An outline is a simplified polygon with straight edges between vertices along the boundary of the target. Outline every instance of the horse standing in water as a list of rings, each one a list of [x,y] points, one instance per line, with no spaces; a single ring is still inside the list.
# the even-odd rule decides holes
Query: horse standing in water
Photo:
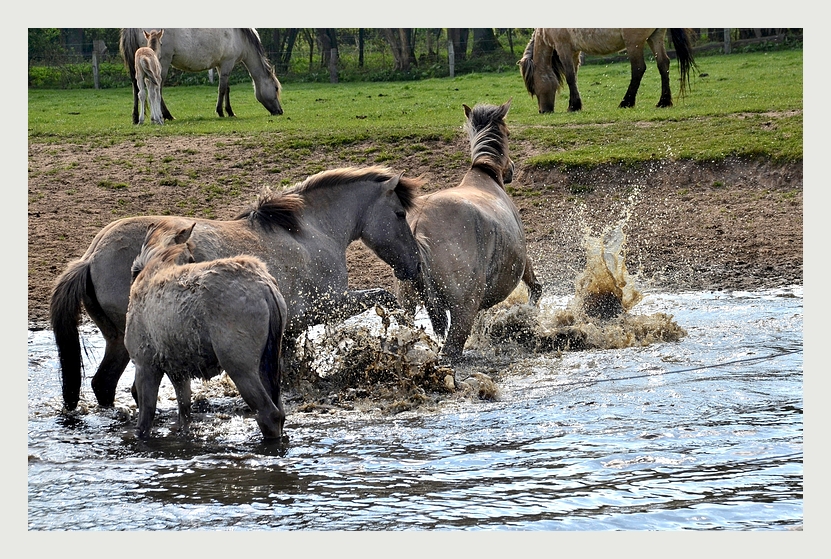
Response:
[[[653,29],[629,28],[616,29],[608,28],[536,28],[518,64],[527,90],[531,96],[537,95],[539,113],[553,112],[556,94],[566,80],[569,90],[568,112],[582,110],[582,102],[577,85],[577,73],[579,68],[581,51],[593,55],[613,54],[625,49],[629,58],[631,69],[630,83],[619,108],[634,107],[639,86],[646,69],[644,58],[644,45],[648,44],[654,55],[661,79],[661,96],[656,107],[671,107],[673,103],[669,78],[670,60],[665,48],[666,28]],[[670,29],[670,34],[680,67],[680,96],[687,90],[690,70],[696,66],[692,55],[691,31],[687,29]]]
[[[284,114],[280,102],[281,86],[266,55],[257,31],[251,28],[167,28],[164,42],[158,55],[161,66],[161,79],[165,80],[171,66],[185,72],[200,72],[214,68],[218,68],[219,80],[216,113],[222,118],[225,114],[235,117],[230,104],[228,76],[236,64],[242,61],[252,79],[257,100],[273,115]],[[133,124],[138,122],[138,92],[134,54],[141,45],[144,30],[135,28],[121,29],[119,47],[133,85]],[[161,105],[164,119],[173,120],[162,96]]]
[[[349,243],[360,239],[382,260],[392,267],[397,279],[410,280],[417,276],[420,265],[418,247],[405,218],[422,181],[403,177],[384,167],[337,169],[321,172],[277,194],[264,193],[254,207],[227,221],[169,216],[144,216],[124,218],[110,223],[96,235],[83,257],[70,263],[55,283],[50,304],[50,319],[60,359],[65,410],[74,410],[80,398],[82,363],[78,325],[83,307],[98,327],[106,341],[105,354],[90,384],[100,406],[113,407],[117,383],[130,359],[123,341],[133,261],[139,253],[149,224],[168,224],[172,227],[183,227],[197,222],[190,237],[196,262],[247,254],[261,258],[279,285],[287,306],[285,343],[293,344],[297,336],[311,325],[338,321],[361,312],[375,304],[396,305],[396,296],[382,289],[349,290],[346,253]]]
[[[149,226],[144,243],[132,266],[132,281],[124,338],[125,346],[135,364],[134,395],[138,404],[137,437],[148,439],[155,414],[160,383],[164,375],[168,376],[176,392],[180,430],[186,433],[191,419],[191,378],[209,379],[226,371],[246,403],[256,414],[256,420],[265,439],[282,439],[285,415],[280,392],[280,349],[285,327],[286,305],[275,281],[260,258],[246,255],[194,263],[192,249],[187,243],[195,225],[175,228],[170,222]]]
[[[443,356],[453,361],[461,357],[465,343],[470,334],[477,313],[504,300],[522,280],[528,285],[532,305],[538,303],[542,290],[527,254],[524,230],[518,211],[503,186],[513,178],[513,163],[508,155],[508,130],[504,120],[510,107],[509,101],[499,106],[480,104],[473,108],[463,105],[466,117],[465,128],[470,138],[471,166],[459,185],[417,198],[408,220],[419,245],[422,259],[421,275],[414,281],[400,281],[399,286],[399,300],[409,313],[414,314],[418,301],[425,306],[435,333],[446,340],[442,350]],[[447,317],[448,310],[450,315],[449,329]]]
[[[137,124],[143,124],[145,117],[145,102],[149,95],[149,102],[151,118],[151,122],[162,125],[163,121],[161,106],[161,87],[162,83],[161,68],[158,55],[164,30],[154,31],[149,32],[143,31],[148,45],[135,50],[134,60],[136,76],[138,102],[140,110]]]

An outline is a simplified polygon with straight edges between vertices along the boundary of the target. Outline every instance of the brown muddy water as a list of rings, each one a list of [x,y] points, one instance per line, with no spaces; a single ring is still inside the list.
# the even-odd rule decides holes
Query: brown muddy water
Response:
[[[679,530],[800,530],[803,522],[803,291],[801,285],[756,292],[647,293],[625,269],[623,221],[597,237],[586,235],[587,265],[571,297],[544,296],[539,310],[524,304],[522,292],[479,317],[463,363],[453,369],[435,360],[438,347],[423,313],[409,326],[396,315],[371,310],[337,327],[312,329],[299,352],[304,370],[287,385],[287,445],[268,445],[227,377],[194,383],[194,422],[188,438],[175,431],[176,399],[168,380],[163,381],[153,439],[145,442],[134,438],[135,406],[129,393],[134,371],[130,365],[120,381],[115,409],[101,409],[88,400],[79,414],[62,415],[56,348],[50,331],[28,332],[28,530]],[[103,341],[95,328],[86,327],[87,371],[94,371],[103,353]],[[92,399],[87,377],[82,394]]]

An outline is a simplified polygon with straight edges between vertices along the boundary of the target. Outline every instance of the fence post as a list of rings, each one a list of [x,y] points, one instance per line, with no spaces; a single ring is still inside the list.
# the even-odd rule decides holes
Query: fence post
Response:
[[[107,50],[106,43],[102,40],[93,40],[92,65],[94,81],[94,89],[100,89],[99,72],[99,63],[104,54]]]
[[[449,67],[449,77],[453,78],[455,75],[455,56],[454,47],[451,35],[448,31],[448,39],[447,44]]]
[[[731,54],[731,28],[724,28],[724,54]]]
[[[329,63],[330,83],[338,83],[337,60],[338,56],[338,52],[337,48],[331,48],[330,51]]]

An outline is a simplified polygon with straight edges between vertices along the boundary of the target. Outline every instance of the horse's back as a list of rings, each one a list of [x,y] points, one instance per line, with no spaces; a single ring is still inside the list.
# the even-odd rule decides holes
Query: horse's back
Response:
[[[547,43],[553,46],[559,51],[567,49],[573,52],[583,52],[590,55],[602,55],[615,53],[625,49],[630,45],[637,43],[643,45],[647,38],[651,36],[656,28],[544,28],[542,33]]]
[[[180,70],[190,72],[197,72],[220,66],[222,62],[231,59],[236,62],[240,59],[244,44],[238,31],[232,28],[177,28],[172,37],[168,37],[166,29],[162,48],[165,52],[164,56],[171,65]]]
[[[515,286],[522,274],[526,251],[524,234],[519,217],[507,194],[496,189],[490,190],[466,186],[462,184],[420,198],[411,224],[415,235],[430,247],[431,255],[429,264],[431,279],[438,290],[458,289],[465,290],[473,288],[480,290],[485,298],[491,298],[491,291],[501,296],[504,284],[514,282],[508,292]],[[518,269],[514,263],[524,262]]]
[[[252,367],[257,363],[267,342],[273,318],[282,326],[284,309],[275,298],[280,297],[276,284],[261,261],[252,257],[235,257],[166,268],[134,286],[128,321],[129,325],[125,343],[142,359],[161,359],[168,374],[180,374],[185,371],[192,376],[214,376],[221,369]],[[142,357],[140,348],[150,348],[152,355]]]

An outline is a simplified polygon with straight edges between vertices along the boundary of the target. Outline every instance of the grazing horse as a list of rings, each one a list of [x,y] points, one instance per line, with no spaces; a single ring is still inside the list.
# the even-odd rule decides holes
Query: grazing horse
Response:
[[[161,87],[162,83],[161,68],[158,55],[164,30],[158,31],[154,30],[149,33],[144,30],[147,46],[136,49],[134,59],[138,92],[138,102],[140,110],[138,124],[143,124],[145,116],[145,102],[149,93],[149,102],[151,118],[151,122],[161,125],[163,121],[161,106]]]
[[[460,358],[478,312],[503,301],[515,288],[522,279],[528,287],[532,304],[537,304],[543,288],[537,280],[527,253],[524,228],[518,211],[503,185],[513,179],[513,163],[508,154],[508,131],[504,119],[510,107],[510,100],[501,106],[480,104],[473,108],[463,105],[466,118],[465,127],[470,139],[471,165],[459,185],[417,198],[408,220],[421,250],[422,262],[421,274],[414,282],[399,281],[399,301],[411,315],[419,301],[425,306],[434,331],[440,338],[447,337],[441,353],[451,362]],[[450,315],[449,330],[447,318],[448,310]]]
[[[194,263],[192,249],[187,243],[195,225],[175,228],[170,222],[149,226],[144,243],[132,266],[132,282],[123,343],[135,365],[135,395],[138,407],[137,436],[142,439],[149,438],[155,413],[160,383],[164,375],[168,376],[176,391],[180,431],[187,432],[191,417],[191,378],[211,379],[225,370],[246,403],[256,414],[256,420],[265,439],[281,439],[285,416],[280,393],[280,349],[285,327],[287,307],[276,283],[261,259],[246,255]]]
[[[527,90],[532,97],[536,94],[540,113],[554,112],[555,96],[566,80],[569,90],[569,112],[582,110],[582,102],[577,85],[577,73],[579,68],[581,51],[593,55],[611,54],[626,49],[631,67],[631,80],[619,107],[624,108],[634,107],[636,97],[646,66],[644,59],[644,45],[648,44],[654,55],[661,79],[661,96],[656,107],[672,107],[672,98],[669,77],[670,60],[665,48],[664,42],[667,29],[556,28],[536,28],[518,64]],[[687,29],[670,29],[670,34],[680,66],[680,95],[683,96],[688,87],[690,69],[696,67],[692,54],[691,31]]]
[[[171,66],[185,72],[197,72],[217,68],[219,73],[218,97],[215,112],[220,116],[234,116],[230,103],[228,77],[235,65],[240,62],[244,64],[253,81],[256,99],[273,115],[279,115],[283,113],[280,101],[281,86],[266,55],[257,31],[252,28],[167,28],[164,42],[158,55],[161,66],[161,79],[165,80]],[[132,81],[134,106],[132,116],[134,125],[138,120],[136,69],[134,65],[134,53],[141,45],[143,29],[130,28],[120,30],[120,51]],[[161,105],[165,120],[174,120],[161,97]]]
[[[197,222],[190,238],[196,262],[247,254],[261,258],[280,287],[288,308],[285,343],[293,344],[296,337],[311,325],[337,321],[359,313],[375,304],[396,305],[396,296],[382,289],[349,290],[346,255],[348,244],[359,239],[392,268],[398,279],[415,279],[420,267],[418,247],[405,218],[422,181],[403,177],[382,166],[363,168],[345,168],[323,171],[277,194],[263,193],[255,206],[229,221],[165,216],[142,216],[119,219],[101,229],[81,259],[71,262],[54,284],[50,305],[50,318],[61,365],[65,409],[74,410],[80,397],[82,364],[78,325],[83,307],[101,331],[106,343],[104,356],[90,384],[100,406],[111,407],[114,402],[116,385],[130,359],[123,340],[129,294],[131,264],[140,251],[148,225],[168,223],[173,227]]]

